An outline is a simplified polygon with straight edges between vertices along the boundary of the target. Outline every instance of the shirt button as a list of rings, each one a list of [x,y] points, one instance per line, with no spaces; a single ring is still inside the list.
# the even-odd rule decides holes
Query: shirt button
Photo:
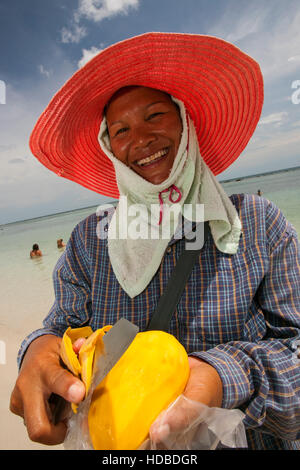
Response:
[[[168,254],[171,253],[172,249],[171,246],[169,246],[166,251]]]

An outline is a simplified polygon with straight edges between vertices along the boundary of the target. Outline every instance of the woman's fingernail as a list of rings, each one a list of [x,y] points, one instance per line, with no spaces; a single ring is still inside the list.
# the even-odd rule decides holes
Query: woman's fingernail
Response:
[[[84,385],[80,383],[73,383],[69,388],[68,392],[69,400],[72,402],[79,402],[83,397],[85,391],[84,389]]]
[[[76,354],[78,354],[85,341],[86,341],[85,338],[78,338],[73,344],[73,349]]]

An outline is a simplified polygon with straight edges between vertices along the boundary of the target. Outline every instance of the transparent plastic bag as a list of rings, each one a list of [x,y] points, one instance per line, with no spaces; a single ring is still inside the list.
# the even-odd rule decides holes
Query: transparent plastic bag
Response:
[[[188,399],[184,395],[180,395],[166,410],[161,413],[152,425],[149,432],[149,438],[141,445],[140,450],[211,450],[225,448],[247,448],[247,440],[244,426],[242,421],[245,415],[240,410],[236,409],[231,410],[219,408],[211,408],[201,403]]]
[[[78,405],[77,412],[73,413],[70,409],[70,414],[68,418],[68,426],[66,436],[64,442],[64,450],[93,450],[93,446],[90,437],[88,423],[88,414],[92,396],[92,390],[91,388],[86,398]]]
[[[137,450],[211,450],[223,448],[247,448],[247,443],[246,435],[243,423],[244,413],[237,409],[230,410],[219,408],[211,408],[201,403],[190,400],[181,394],[166,410],[161,413],[151,426],[148,439]],[[89,434],[87,417],[90,403],[89,395],[79,406],[76,414],[72,414],[68,421],[68,430],[64,444],[64,448],[68,450],[93,450]]]

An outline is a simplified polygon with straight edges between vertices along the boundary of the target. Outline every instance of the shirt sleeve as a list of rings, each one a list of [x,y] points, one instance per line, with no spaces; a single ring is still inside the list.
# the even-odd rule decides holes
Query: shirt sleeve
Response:
[[[263,314],[265,321],[265,334],[262,338],[246,341],[234,341],[219,345],[205,352],[196,352],[191,354],[201,358],[216,368],[223,382],[223,408],[241,408],[245,413],[244,425],[249,428],[255,428],[263,432],[270,433],[284,439],[295,440],[300,438],[300,359],[296,351],[300,343],[300,267],[299,244],[295,230],[286,220],[282,214],[274,205],[270,204],[269,211],[266,218],[269,256],[269,269],[253,299],[252,308],[256,309],[258,316]],[[278,231],[279,226],[285,230]]]
[[[55,296],[55,301],[48,315],[43,322],[43,327],[33,332],[24,339],[19,350],[17,359],[18,367],[20,368],[22,360],[27,349],[33,340],[42,335],[51,334],[62,337],[65,330],[70,326],[74,328],[82,326],[88,323],[91,313],[91,300],[90,263],[84,241],[84,236],[81,223],[76,226],[66,246],[65,251],[55,266],[53,273],[53,281]]]

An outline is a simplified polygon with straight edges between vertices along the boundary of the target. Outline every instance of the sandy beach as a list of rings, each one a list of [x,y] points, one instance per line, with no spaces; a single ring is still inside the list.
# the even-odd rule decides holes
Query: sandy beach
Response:
[[[22,419],[10,412],[9,408],[10,396],[12,391],[18,374],[16,360],[18,350],[23,338],[21,334],[9,329],[0,326],[0,338],[5,338],[5,348],[6,364],[0,364],[1,377],[0,398],[0,414],[1,418],[0,441],[0,450],[40,450],[63,449],[63,445],[53,446],[47,446],[32,442],[29,438]]]
[[[53,268],[64,250],[57,249],[56,242],[57,238],[62,238],[67,242],[72,230],[77,223],[91,213],[92,209],[76,211],[70,214],[60,215],[39,220],[29,221],[4,226],[0,232],[0,257],[1,261],[0,270],[0,399],[0,411],[1,423],[6,423],[0,427],[0,450],[6,450],[63,449],[63,445],[55,446],[45,446],[31,441],[28,437],[26,429],[21,418],[11,413],[9,409],[10,397],[18,374],[17,363],[17,355],[21,344],[25,337],[33,331],[42,327],[43,320],[48,313],[54,300],[52,277]],[[39,242],[43,253],[41,258],[30,260],[29,252],[33,242]]]

